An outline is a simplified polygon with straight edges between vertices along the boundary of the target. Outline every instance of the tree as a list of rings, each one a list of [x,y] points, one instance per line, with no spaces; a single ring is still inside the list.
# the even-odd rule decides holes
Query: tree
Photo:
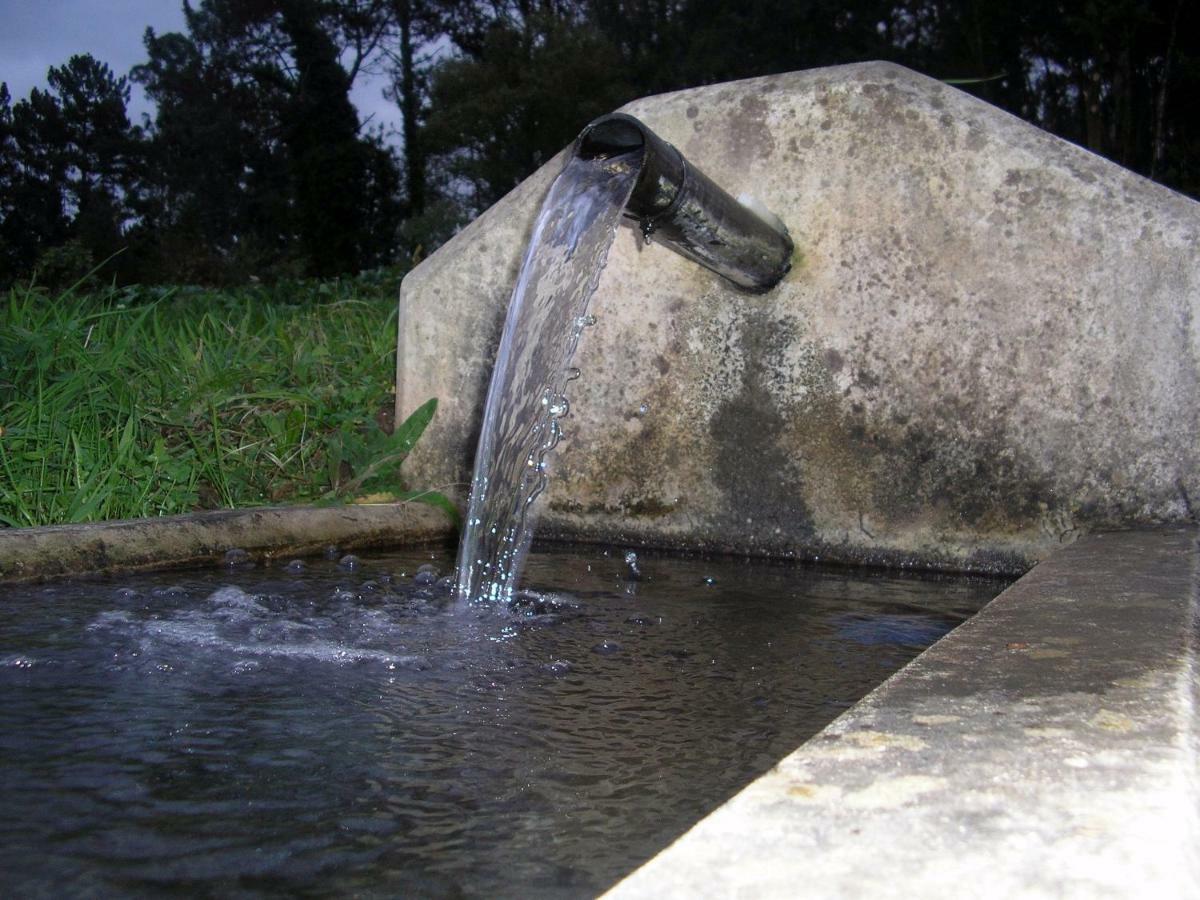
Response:
[[[357,114],[349,98],[350,79],[338,62],[336,47],[319,22],[318,6],[310,0],[284,0],[279,5],[282,29],[289,41],[296,71],[288,100],[282,112],[283,138],[289,152],[301,246],[312,274],[322,276],[356,270],[362,266],[363,255],[358,225],[360,211],[366,204],[366,188],[369,164],[367,147],[359,140]]]
[[[516,21],[493,21],[476,47],[477,57],[464,55],[441,62],[432,73],[431,110],[425,132],[430,154],[449,178],[469,213],[479,213],[570,142],[587,122],[635,96],[618,51],[599,30],[570,16],[535,11]]]
[[[408,217],[420,216],[425,212],[428,198],[428,180],[427,157],[423,132],[425,111],[426,74],[419,58],[421,41],[432,37],[434,33],[428,12],[418,0],[390,0],[388,8],[394,28],[393,39],[386,44],[384,51],[389,59],[392,85],[390,96],[400,109],[404,152],[405,211]]]
[[[131,217],[127,200],[133,188],[140,152],[140,135],[130,122],[126,112],[130,92],[127,78],[115,76],[109,67],[87,54],[70,57],[66,65],[49,69],[48,83],[56,98],[60,128],[58,149],[63,155],[63,185],[67,208],[74,212],[70,232],[98,261],[107,259],[123,249],[123,235]]]
[[[134,71],[158,106],[153,144],[165,175],[149,203],[148,221],[165,218],[172,229],[196,232],[202,246],[216,246],[229,277],[266,274],[295,265],[308,274],[327,276],[385,262],[393,251],[397,220],[395,160],[376,140],[363,134],[349,95],[352,79],[375,51],[382,29],[382,6],[369,0],[349,0],[336,4],[305,0],[205,0],[198,7],[185,9],[189,33],[146,37],[149,61]],[[367,196],[371,190],[390,190],[392,197]],[[339,60],[350,58],[349,71]]]
[[[132,72],[157,106],[140,204],[142,223],[138,234],[160,277],[176,277],[207,282],[244,279],[249,274],[267,275],[283,270],[292,244],[291,203],[285,151],[279,135],[278,109],[286,97],[281,78],[270,73],[261,60],[248,65],[239,46],[216,27],[207,15],[186,7],[188,33],[156,34],[148,28],[144,39],[148,60]]]
[[[47,73],[48,90],[33,89],[28,98],[13,105],[6,87],[0,94],[0,232],[4,246],[0,275],[7,280],[30,271],[48,251],[72,240],[78,247],[76,259],[104,261],[122,249],[131,211],[128,202],[133,189],[141,138],[126,116],[129,89],[127,79],[115,77],[107,65],[88,55],[77,55]],[[115,262],[111,268],[120,276]]]

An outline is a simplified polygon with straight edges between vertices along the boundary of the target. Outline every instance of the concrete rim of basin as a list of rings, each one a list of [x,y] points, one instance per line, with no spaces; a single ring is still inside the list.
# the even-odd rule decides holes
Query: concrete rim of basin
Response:
[[[413,545],[446,540],[454,531],[444,512],[415,502],[321,506],[270,507],[213,511],[174,516],[43,527],[0,529],[0,583],[72,576],[148,570],[220,561],[228,550],[241,548],[253,557],[273,558],[316,554],[331,545],[345,550]]]

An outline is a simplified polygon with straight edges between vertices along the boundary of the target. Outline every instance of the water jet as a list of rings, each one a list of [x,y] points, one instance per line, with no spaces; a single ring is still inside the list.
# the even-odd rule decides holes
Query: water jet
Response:
[[[512,598],[538,515],[533,503],[548,484],[549,455],[565,434],[560,423],[570,409],[565,387],[578,371],[570,363],[585,327],[596,322],[588,309],[622,216],[638,221],[643,240],[652,238],[746,290],[761,293],[776,285],[789,269],[793,246],[779,220],[771,222],[725,192],[673,148],[631,115],[615,114],[595,120],[584,129],[542,204],[513,290],[487,394],[459,555],[457,590],[462,601],[506,601]]]

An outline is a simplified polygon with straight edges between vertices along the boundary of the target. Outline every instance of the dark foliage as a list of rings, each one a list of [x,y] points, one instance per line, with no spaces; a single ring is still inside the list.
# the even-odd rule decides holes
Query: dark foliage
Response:
[[[131,73],[157,106],[154,121],[143,132],[126,117],[129,82],[87,55],[50,70],[47,88],[15,102],[0,86],[0,282],[37,273],[45,281],[69,280],[108,260],[101,273],[119,280],[232,282],[306,274],[325,276],[408,261],[431,249],[565,146],[589,119],[638,96],[700,84],[867,59],[889,59],[949,81],[1040,126],[1185,193],[1200,195],[1200,118],[1192,109],[1200,90],[1200,6],[1187,0],[1017,0],[1002,4],[973,0],[690,0],[203,0],[186,8],[187,33],[145,35],[147,60]],[[388,74],[404,127],[395,149],[364,129],[348,97],[353,81],[364,71]]]

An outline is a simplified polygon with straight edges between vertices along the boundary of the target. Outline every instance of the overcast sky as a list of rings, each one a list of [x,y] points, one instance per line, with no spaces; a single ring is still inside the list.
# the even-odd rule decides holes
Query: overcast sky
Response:
[[[6,82],[14,101],[26,98],[33,87],[45,87],[47,69],[65,63],[72,54],[89,53],[109,65],[116,75],[127,75],[133,66],[146,60],[141,37],[148,26],[160,33],[185,29],[181,0],[0,0],[0,81]],[[351,95],[363,118],[371,116],[371,126],[395,124],[400,118],[395,106],[382,98],[382,83],[367,81],[360,76]],[[133,84],[129,118],[139,124],[143,113],[153,112],[137,86]]]

